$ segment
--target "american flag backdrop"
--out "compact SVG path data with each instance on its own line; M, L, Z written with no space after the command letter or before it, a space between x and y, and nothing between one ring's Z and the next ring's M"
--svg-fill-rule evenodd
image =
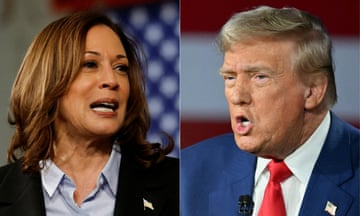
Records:
M167 1L165 2L148 4L108 10L109 17L119 24L128 32L134 36L141 44L146 54L148 67L145 72L146 84L146 94L151 115L151 127L148 136L149 141L164 143L164 136L159 132L163 131L173 136L176 145L171 155L177 157L179 156L179 95L179 22L179 5L178 1Z

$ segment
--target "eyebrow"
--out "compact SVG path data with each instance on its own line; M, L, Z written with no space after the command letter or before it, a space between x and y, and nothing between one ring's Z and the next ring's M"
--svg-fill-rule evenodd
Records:
M236 72L230 69L222 68L219 69L219 74L221 75L229 73L236 73Z
M267 71L269 73L274 73L269 67L263 66L246 66L242 68L241 71L245 72L243 73L248 73L262 71ZM232 73L237 73L239 72L232 70L234 69L227 68L223 68L223 67L219 69L219 73L221 74Z
M85 54L93 54L91 55L101 56L101 54L99 52L95 51L85 51ZM116 59L128 58L127 57L127 56L123 54L118 54L117 56L116 54Z

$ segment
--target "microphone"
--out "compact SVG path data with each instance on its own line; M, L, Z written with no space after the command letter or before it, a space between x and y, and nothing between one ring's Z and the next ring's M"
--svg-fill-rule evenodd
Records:
M250 195L240 195L239 198L238 202L239 208L239 212L240 216L251 216L253 211L254 204Z

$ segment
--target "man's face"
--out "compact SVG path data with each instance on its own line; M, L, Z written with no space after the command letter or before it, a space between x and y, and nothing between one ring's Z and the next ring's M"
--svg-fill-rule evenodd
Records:
M234 45L225 53L223 65L221 69L221 73L225 81L225 94L228 104L230 113L231 123L237 145L241 149L259 156L282 159L292 152L305 141L304 133L306 131L304 119L305 100L306 96L307 88L293 69L291 61L291 56L294 51L294 46L293 42L285 41L277 41L267 40L266 42L260 41L255 41L247 43L238 43Z

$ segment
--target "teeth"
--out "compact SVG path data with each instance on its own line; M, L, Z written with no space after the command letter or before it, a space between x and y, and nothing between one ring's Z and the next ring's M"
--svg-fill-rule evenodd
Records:
M110 107L114 107L115 105L112 103L102 103L102 105Z
M94 107L96 108L91 108L94 110L100 112L113 112L114 110L110 108L102 107Z
M103 103L94 104L90 105L90 108L96 111L101 112L114 112L116 108L116 104L115 103L107 102L101 102Z
M247 120L243 120L241 123L241 125L245 127L249 125L250 123L251 122Z

